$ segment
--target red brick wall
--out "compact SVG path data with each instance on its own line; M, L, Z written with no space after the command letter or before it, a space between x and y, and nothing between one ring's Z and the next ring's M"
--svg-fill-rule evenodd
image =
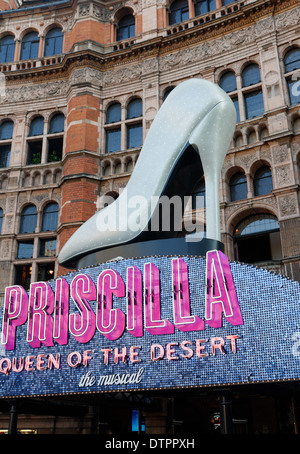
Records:
M98 173L98 140L99 136L98 127L100 112L100 104L98 98L88 94L84 94L73 97L68 104L66 144L65 156L63 162L63 174L66 178L61 185L62 194L61 227L59 231L59 250L64 245L78 227L92 216L96 210L96 206L98 190L98 180L94 178ZM62 275L67 271L63 268L59 266L58 275Z

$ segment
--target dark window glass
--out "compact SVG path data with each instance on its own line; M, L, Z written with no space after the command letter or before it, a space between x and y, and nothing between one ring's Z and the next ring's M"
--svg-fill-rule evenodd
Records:
M143 130L142 125L140 122L139 124L129 125L127 127L127 148L129 149L138 147L142 146L143 142Z
M263 95L261 90L256 90L258 91L251 92L244 95L246 114L246 118L249 119L262 115L264 111Z
M271 169L269 167L265 166L257 170L254 177L254 195L256 196L265 195L271 193L273 186Z
M44 53L45 57L55 55L61 54L63 49L63 35L62 30L58 28L54 28L49 31L46 36L45 41L45 51Z
M294 80L296 81L290 80L287 82L288 86L289 96L290 100L290 104L293 105L298 104L300 101L300 93L299 80Z
M60 161L62 158L63 144L63 138L57 138L53 139L48 139L48 162L53 162Z
M287 73L300 68L300 49L298 48L297 48L289 51L286 55L284 60L285 66L285 72L287 72Z
M41 162L42 148L42 141L32 141L28 142L28 151L27 164L29 165L36 164L40 164Z
M25 259L32 258L33 256L33 241L28 241L30 242L18 242L18 247L17 258L20 259Z
M240 117L239 106L238 97L234 97L233 96L232 101L235 107L236 111L237 120L235 121L240 122Z
M0 140L7 140L12 139L13 132L13 128L14 126L13 122L9 120L10 121L5 121L1 124L0 129Z
M280 259L282 257L279 227L278 221L274 216L267 214L260 214L258 215L250 216L238 224L234 231L234 237L235 259L247 263L252 263L276 259Z
M15 284L17 285L21 285L27 291L30 287L30 282L31 278L32 266L30 265L21 265L15 267Z
M137 98L129 102L129 103L127 107L127 119L137 118L138 117L142 116L142 100Z
M192 209L200 209L205 207L205 182L203 178L199 183L194 190L192 194Z
M216 9L216 0L198 0L195 5L195 15L198 16L206 13L215 9Z
M236 201L240 200L248 198L247 197L247 182L245 174L241 172L237 172L230 180L230 195L231 201Z
M227 93L228 93L237 89L235 72L229 71L222 75L222 76L219 83L220 87Z
M58 204L54 202L47 204L43 211L42 226L42 231L53 231L57 229L58 219Z
M165 101L168 96L174 88L175 87L170 87L166 89L163 96L163 100Z
M242 75L242 83L243 87L247 87L258 83L261 82L260 72L259 67L257 64L250 64L243 70Z
M0 208L0 234L2 233L3 219L4 215L3 210L4 209Z
M22 211L21 215L20 228L20 232L18 233L34 233L36 228L37 222L37 211L35 206L33 205L27 205Z
M12 145L2 145L4 146L0 146L0 168L4 168L9 167L10 160L11 146Z
M42 239L40 242L40 254L38 254L42 257L55 257L56 255L56 240L55 238L53 239Z
M0 63L12 62L14 61L15 47L15 41L13 36L11 35L7 35L0 40Z
M38 281L46 281L50 280L54 278L54 263L49 263L51 264L42 264L38 266Z
M133 15L130 14L125 16L119 21L117 31L117 41L120 41L126 39L131 38L135 36L135 19Z
M114 128L116 129L112 129L106 130L106 153L116 152L121 150L121 128Z
M29 136L36 136L43 135L44 129L44 121L43 117L35 117L31 122L29 132Z
M229 5L235 2L236 1L238 0L222 0L222 5L224 6Z
M39 48L39 40L38 33L34 32L30 32L32 33L29 33L23 38L21 46L21 60L25 60L38 58Z
M64 130L64 128L65 118L63 114L57 114L53 116L50 122L49 131L50 134L63 132Z
M188 2L185 0L175 0L171 5L170 7L169 22L170 25L173 25L189 19L189 13Z
M109 106L106 113L106 122L107 124L121 121L121 105L118 103L114 103Z

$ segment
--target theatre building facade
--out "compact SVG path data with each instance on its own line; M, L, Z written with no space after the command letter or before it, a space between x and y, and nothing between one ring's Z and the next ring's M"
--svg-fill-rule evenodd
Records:
M0 295L3 318L0 372L0 433L17 430L23 433L133 433L159 434L210 433L298 433L300 421L299 375L300 371L299 328L300 236L300 8L296 0L58 0L54 1L0 0ZM58 263L58 254L66 242L81 225L124 190L139 157L140 150L158 111L174 87L191 78L205 79L219 85L231 97L237 112L236 129L222 169L220 184L220 215L223 252L212 252L205 257L140 257L80 270L66 268ZM38 338L34 319L27 312L35 282L49 283L39 290L53 293L53 311L64 318L65 292L72 292L76 281L89 302L110 267L117 273L119 289L135 287L133 283L159 272L161 325L155 326L146 306L137 304L140 317L146 319L144 332L129 300L126 311L116 312L117 335L107 333L96 312L93 330L80 334L71 306L66 316L71 340L56 325L47 339ZM182 220L205 222L205 208L196 208L196 197L205 194L205 180L201 177L193 190ZM211 262L221 295L224 288L223 317L213 307L214 299L200 297L209 277ZM169 281L187 288L178 300L167 286ZM9 294L19 301L18 315L9 304ZM47 334L50 322L45 316L44 325ZM144 184L152 178L150 168ZM97 333L105 340L97 343ZM121 317L126 312L127 326ZM261 310L263 321L257 319Z

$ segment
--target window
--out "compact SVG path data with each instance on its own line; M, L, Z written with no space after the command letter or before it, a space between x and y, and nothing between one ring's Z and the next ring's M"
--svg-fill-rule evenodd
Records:
M2 208L0 208L0 234L2 233L2 229L3 223L4 213Z
M15 40L13 36L11 35L7 35L1 39L0 42L0 63L12 62L14 61L15 47Z
M189 11L188 2L185 0L176 0L171 4L170 8L169 19L169 25L173 25L189 19Z
M34 233L37 225L37 211L35 206L33 205L28 205L22 210L21 217L20 225L20 229L19 233Z
M50 121L49 129L48 142L47 146L48 152L47 162L53 162L62 160L63 148L63 136L62 134L64 131L65 118L63 114L59 113L54 115Z
M237 90L236 77L234 72L230 71L229 71L225 73L224 73L220 79L219 85L226 93L230 93L231 92Z
M28 259L33 257L33 250L34 244L33 240L31 241L19 241L18 244L17 258L20 259Z
M285 73L289 75L286 77L289 95L289 101L292 106L300 102L300 95L299 82L298 77L293 78L293 74L300 69L300 48L294 48L287 53L284 60Z
M228 71L222 75L219 82L220 87L227 93L230 94L232 100L236 110L237 118L237 122L241 121L240 120L239 104L238 100L237 91L237 86L235 73L232 71Z
M262 115L264 111L263 95L261 85L261 81L260 72L259 68L257 64L250 64L246 67L245 67L242 73L242 87L248 89L243 91L244 95L245 111L246 119L250 119ZM256 87L249 91L248 87L252 87L252 86Z
M20 59L23 60L35 59L38 58L39 52L39 37L37 32L31 32L24 36L24 37L22 41L21 48L21 52Z
M237 201L242 200L247 198L247 180L245 175L243 172L239 172L237 173L231 177L229 185L230 187L230 197L231 201Z
M234 239L235 259L241 261L241 262L252 263L271 260L278 260L282 258L279 224L276 218L269 214L258 214L246 218L238 224L234 230Z
M203 176L194 189L192 193L192 209L200 209L205 207L205 181Z
M40 242L40 249L39 256L42 257L55 257L56 255L56 238L47 239L49 238L45 239L41 239Z
M39 264L38 267L38 276L37 280L40 281L46 281L50 280L54 278L54 269L55 265L54 262L50 262L52 263L43 264Z
M35 137L36 139L28 140L27 145L28 150L27 155L27 165L37 164L41 164L43 144L44 122L44 118L40 116L35 118L31 122L29 130L29 137L31 138Z
M117 41L119 41L131 38L135 36L135 19L133 15L132 14L128 14L121 19L120 20L117 27Z
M195 4L195 15L197 16L208 13L208 12L216 9L216 0L197 0Z
M3 121L0 127L0 168L4 168L9 167L10 162L11 146L11 142L13 134L13 129L14 125L12 121L10 120L7 120Z
M30 287L31 278L32 270L32 266L33 265L30 264L26 265L17 265L15 268L15 284L17 285L21 285L27 291Z
M175 87L168 87L165 91L163 95L163 101L164 101L166 100L168 96Z
M44 56L46 57L61 54L63 49L63 33L61 29L59 28L52 28L47 34L45 40L45 47Z
M143 132L142 121L131 123L133 122L127 122L127 149L136 148L142 146L143 142ZM142 102L140 98L136 98L129 102L127 109L127 120L131 120L143 117L142 116Z
M106 113L106 124L110 124L119 123L119 126L113 125L115 126L109 129L106 129L106 145L105 152L107 153L116 152L121 150L121 105L118 103L114 103L109 106Z
M263 166L257 170L254 176L254 182L253 180L254 188L254 195L257 196L265 195L271 193L273 186L271 169L267 166Z
M126 111L126 117L124 121L121 116L121 105L117 102L110 105L107 110L106 114L105 137L105 153L111 153L121 151L121 149L130 149L142 146L143 141L142 104L142 100L139 98L135 98L128 103Z
M27 142L28 153L27 156L27 163L28 165L59 161L62 159L64 136L64 128L65 118L62 113L57 113L50 119L48 131L48 134L45 133L44 120L43 116L38 116L31 121ZM45 155L43 155L43 150L45 150Z
M58 204L54 202L50 202L52 203L47 204L44 209L43 211L42 222L42 227L41 229L43 232L48 231L54 231L57 229L58 219Z

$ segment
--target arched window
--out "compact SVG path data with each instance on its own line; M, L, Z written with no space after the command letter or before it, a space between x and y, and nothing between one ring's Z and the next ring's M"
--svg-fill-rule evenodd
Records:
M108 108L106 114L106 122L107 124L121 121L121 105L118 103L112 103Z
M112 103L108 108L106 112L106 125L113 125L113 127L107 127L105 130L105 136L106 140L105 145L105 152L107 153L116 152L121 150L121 105L118 103Z
M240 120L240 115L238 99L237 90L237 86L235 73L232 71L228 71L222 75L219 82L220 87L227 93L230 93L231 99L236 109L237 118L237 122L241 121Z
M11 35L5 35L0 41L0 63L12 62L14 61L15 47L15 40L13 36Z
M65 123L65 116L61 113L57 113L51 118L49 126L49 135L47 139L47 145L48 153L47 162L54 162L62 160L63 148L63 135Z
M10 120L6 120L4 121L3 121L0 127L0 142L1 140L0 147L0 168L4 168L9 166L10 161L11 147L11 141L13 134L13 129L14 125L12 121Z
M252 263L271 260L278 260L282 258L281 245L280 239L279 224L275 216L268 214L258 214L246 218L235 227L233 236L234 240L235 258L237 260L248 263Z
M271 193L273 186L272 175L270 167L266 166L263 166L258 169L255 174L254 177L253 183L254 187L254 195L257 196L265 195Z
M142 115L142 101L140 98L136 98L134 99L128 103L127 110L127 119L131 119L139 117L143 116Z
M135 36L135 19L133 15L129 14L122 17L118 23L117 30L117 41L119 41L131 38Z
M34 233L37 225L37 210L35 206L36 205L28 205L22 210L20 224L20 229L19 233Z
M288 52L285 56L284 62L285 68L285 73L290 74L286 77L289 94L290 102L291 105L294 105L300 102L300 90L298 77L294 78L292 73L300 68L300 48L294 48Z
M237 173L231 177L229 185L230 187L230 197L231 201L236 201L246 199L248 190L247 189L247 180L245 175L243 172L239 172Z
M243 87L247 87L261 82L260 70L257 64L252 63L245 67L242 73L242 83Z
M236 78L235 73L232 71L228 71L221 76L219 84L222 89L227 93L229 93L236 90L237 89Z
M143 142L143 130L142 121L126 122L127 134L127 149L137 148L141 146ZM142 116L142 101L140 98L136 98L129 102L127 109L127 120L131 120L143 117Z
M4 209L0 208L0 235L2 232L3 220L4 214L3 210Z
M10 120L4 120L1 125L0 128L0 140L7 140L12 139L14 123Z
M40 116L35 118L31 121L29 132L29 136L38 136L43 135L44 129L44 118Z
M186 0L176 0L171 4L170 8L169 19L169 25L173 25L189 19L189 12L188 1Z
M27 140L27 146L28 150L27 157L27 165L37 164L41 163L43 143L44 123L44 118L40 116L32 120L30 125L28 137L32 138L31 140Z
M61 54L63 49L63 33L61 29L59 28L52 28L47 34L45 40L45 45L44 56L47 57L49 56Z
M198 209L205 208L206 204L205 203L205 181L203 176L194 189L192 193L192 209Z
M64 131L65 118L63 114L59 113L57 114L56 114L51 118L49 128L49 134L59 133Z
M52 202L48 204L44 208L43 212L42 221L42 226L41 230L44 232L45 231L54 231L57 229L58 219L58 212L59 210L58 205L56 202Z
M208 13L208 12L216 9L216 0L197 0L195 4L195 15L197 16Z
M38 58L39 50L39 37L37 32L31 32L24 36L24 37L22 41L21 48L21 52L20 59L23 60L33 59Z
M262 91L261 82L260 70L257 64L252 63L245 67L242 73L242 84L243 88L247 88L253 85L253 90L248 91L248 89L244 91L244 100L245 104L246 118L249 119L262 115L264 111L263 95Z
M168 96L175 87L171 86L172 87L168 87L165 91L163 95L163 101L165 101Z

